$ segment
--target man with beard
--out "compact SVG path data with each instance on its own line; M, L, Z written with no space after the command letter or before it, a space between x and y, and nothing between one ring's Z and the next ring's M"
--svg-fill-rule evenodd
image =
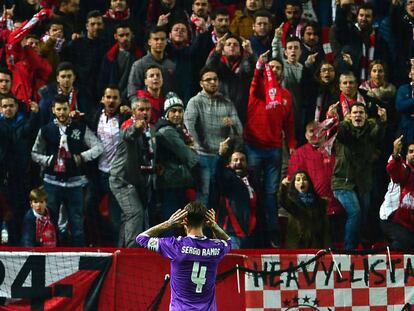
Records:
M211 21L208 13L209 11L209 0L193 0L192 9L192 14L190 18L191 38L193 39L200 34L208 30L211 24Z
M254 15L254 20L252 28L253 30L253 35L249 39L251 43L252 49L255 55L260 55L271 49L271 44L272 38L271 34L272 24L272 16L269 11L265 10L257 10Z
M336 153L336 161L332 181L332 188L334 195L343 206L347 214L347 218L345 226L344 247L347 250L356 248L359 241L359 233L360 229L367 230L368 217L372 211L370 211L370 192L373 184L372 175L373 154L378 143L384 137L387 116L384 108L378 107L378 119L368 119L368 115L366 107L363 103L356 102L350 109L348 120L340 122L338 128L338 133L335 141ZM340 103L338 103L330 107L330 115L334 115L334 111Z
M339 44L341 52L336 55L336 60L338 64L338 71L342 72L347 69L353 71L358 79L362 82L368 79L369 67L370 63L374 60L381 60L389 64L389 53L388 44L376 28L373 28L374 14L374 7L370 4L363 4L358 7L357 14L356 23L348 19L350 8L350 4L343 4L341 0L338 6L334 26L334 31L335 37Z
M102 144L88 127L84 124L70 118L70 106L68 98L61 94L57 94L52 105L52 109L55 119L51 122L42 127L38 133L35 143L32 149L32 159L44 168L44 186L48 196L48 206L53 222L57 225L60 205L64 202L67 209L69 224L71 228L73 246L85 246L85 241L83 223L84 212L83 187L87 182L82 170L83 163L91 161L97 158L102 153L103 148ZM60 239L66 238L66 232L59 232Z
M210 202L215 207L216 184L215 180L217 156L216 155L219 149L219 143L229 136L238 136L242 135L242 126L233 103L219 92L219 78L216 69L209 67L204 67L200 74L200 85L203 89L196 96L192 97L188 103L184 116L184 122L190 134L194 139L195 149L199 155L200 171L200 185L197 194L197 200L206 205Z
M93 163L90 167L89 176L90 182L88 186L86 198L86 220L88 224L89 237L97 239L91 243L107 242L118 247L118 238L120 227L120 209L113 194L110 189L109 184L109 173L114 160L117 147L120 141L120 127L129 115L130 108L127 106L122 106L122 102L119 88L114 85L108 85L105 89L101 101L100 109L95 114L92 119L91 129L96 135L103 145L103 151L98 160ZM108 195L108 205L111 224L107 225L99 212L99 204L104 196Z
M306 66L311 73L314 74L324 58L325 54L324 50L320 41L320 29L319 25L315 22L307 22L302 29L301 34L301 49L302 53L299 59L299 62Z
M98 87L98 83L97 83L102 60L107 50L107 44L102 37L104 26L102 15L99 11L92 11L87 14L86 31L86 35L70 42L67 47L62 50L61 60L72 62L78 78L78 83L80 90L86 98L86 103L88 104L85 108L85 113L89 114L91 106L90 105L99 101Z
M252 182L249 179L247 161L246 155L242 151L234 150L230 156L230 161L227 166L226 156L230 150L231 139L229 138L220 143L219 152L219 157L216 170L217 174L216 178L219 192L222 200L218 214L219 218L219 222L223 228L229 235L232 241L232 245L233 249L246 248L253 248L251 237L256 225L256 193L252 186Z
M70 114L72 118L78 118L83 117L86 111L86 101L85 97L74 84L76 77L73 65L69 62L62 62L57 66L56 73L56 81L49 84L40 89L39 91L41 98L39 104L41 119L41 124L44 125L53 120L52 104L56 95L61 94L68 97L70 108Z

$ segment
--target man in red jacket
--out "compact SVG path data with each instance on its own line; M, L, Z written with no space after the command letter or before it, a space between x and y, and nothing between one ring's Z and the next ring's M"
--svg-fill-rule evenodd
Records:
M259 57L250 89L247 118L244 135L249 162L249 167L256 189L261 189L259 196L260 206L258 211L259 215L258 219L266 219L266 244L275 247L279 244L277 201L275 194L279 184L282 155L283 132L286 136L290 152L294 150L296 143L294 135L294 128L291 93L279 85L278 79L282 76L283 66L280 60L272 60L267 64L268 51ZM260 218L260 212L264 216ZM260 181L263 174L262 184Z

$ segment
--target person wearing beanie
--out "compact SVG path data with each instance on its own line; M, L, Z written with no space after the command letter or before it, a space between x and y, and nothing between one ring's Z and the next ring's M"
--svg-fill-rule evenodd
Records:
M186 189L193 185L192 171L198 162L198 157L196 153L193 149L193 141L186 129L183 123L184 109L184 105L181 99L175 93L171 92L167 94L164 106L164 115L157 123L155 127L156 147L156 156L155 161L157 169L157 194L159 195L161 203L161 213L156 213L162 215L162 220L167 220L175 211L183 206L187 203L186 194Z

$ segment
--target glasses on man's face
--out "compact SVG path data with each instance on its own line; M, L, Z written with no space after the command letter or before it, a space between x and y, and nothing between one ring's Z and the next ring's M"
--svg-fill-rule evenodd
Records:
M218 78L216 77L214 78L207 78L201 81L203 82L212 83L213 82L217 82L218 80Z

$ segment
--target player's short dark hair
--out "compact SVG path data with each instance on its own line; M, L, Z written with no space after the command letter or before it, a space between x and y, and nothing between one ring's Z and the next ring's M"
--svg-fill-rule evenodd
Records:
M210 14L210 18L213 20L216 19L218 15L230 16L230 15L229 11L225 8L223 7L219 7L221 8L218 8L212 11L211 16Z
M184 207L184 208L188 213L187 215L188 225L192 227L198 227L202 226L205 220L207 209L205 205L199 202L191 202Z
M57 94L54 98L54 99L52 103L52 107L54 107L56 103L62 104L67 103L69 106L69 100L68 96L61 94Z

